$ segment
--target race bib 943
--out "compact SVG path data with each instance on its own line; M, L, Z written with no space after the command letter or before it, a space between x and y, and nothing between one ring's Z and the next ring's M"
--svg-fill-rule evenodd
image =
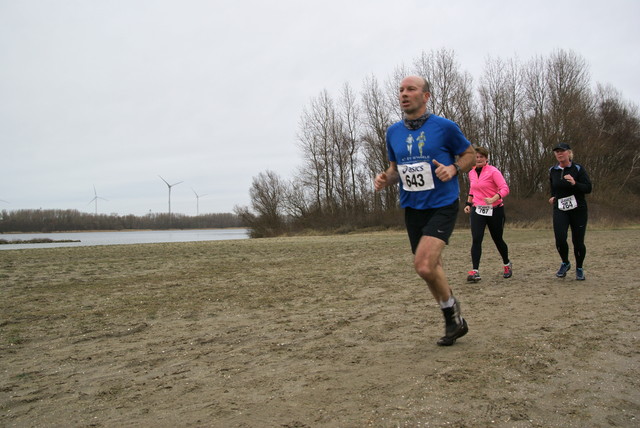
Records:
M434 186L433 178L430 164L426 162L421 162L419 163L398 165L398 170L402 183L403 189L410 192L432 190Z

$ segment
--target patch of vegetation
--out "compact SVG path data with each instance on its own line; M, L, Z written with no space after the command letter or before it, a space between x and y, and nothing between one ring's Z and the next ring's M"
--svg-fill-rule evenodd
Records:
M0 239L0 245L7 244L28 244L51 243L63 243L82 242L79 240L53 240L49 238L33 238L35 239L23 240L19 239L15 240L10 240Z
M24 343L25 340L17 329L16 329L9 331L7 335L7 342L10 346L17 345Z

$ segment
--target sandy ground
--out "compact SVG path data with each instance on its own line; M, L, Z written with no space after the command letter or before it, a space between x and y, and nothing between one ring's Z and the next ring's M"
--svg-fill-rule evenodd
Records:
M515 277L501 278L501 262L487 233L479 284L467 284L469 233L459 229L445 253L445 266L471 332L448 349L434 345L443 330L441 313L413 271L406 236L399 232L341 236L63 249L0 251L0 427L172 427L176 426L269 427L640 427L640 366L638 245L640 230L589 230L585 282L577 282L572 269L565 280L553 276L559 264L550 231L507 231Z

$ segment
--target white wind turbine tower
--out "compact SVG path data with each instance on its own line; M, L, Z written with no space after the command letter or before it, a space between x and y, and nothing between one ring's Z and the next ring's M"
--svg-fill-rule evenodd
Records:
M168 211L169 221L171 221L171 191L172 187L183 182L183 181L178 182L170 185L165 179L160 176L159 176L165 183L168 187Z
M206 196L206 194L202 195L198 195L194 189L192 187L192 190L196 197L197 203L197 215L199 215L199 198L205 196Z
M107 201L107 199L103 198L98 196L96 190L95 185L93 186L94 190L94 197L89 203L90 205L93 201L95 204L95 215L99 214L98 213L98 210L97 205L98 199L103 199L101 200Z

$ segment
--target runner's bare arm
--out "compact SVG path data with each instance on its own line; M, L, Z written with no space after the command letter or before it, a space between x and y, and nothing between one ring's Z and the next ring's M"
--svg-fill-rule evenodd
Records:
M471 169L475 164L475 149L470 145L463 153L459 154L459 157L456 163L457 163L460 169L460 174L465 173L471 170Z
M375 190L379 191L390 185L397 183L399 179L399 176L397 170L397 162L390 162L389 168L384 172L377 175L374 180L374 184Z
M452 180L456 175L468 172L475 163L475 149L470 145L465 151L458 155L457 161L453 164L449 165L445 165L439 162L435 159L431 162L435 167L435 174L441 181L446 182Z

